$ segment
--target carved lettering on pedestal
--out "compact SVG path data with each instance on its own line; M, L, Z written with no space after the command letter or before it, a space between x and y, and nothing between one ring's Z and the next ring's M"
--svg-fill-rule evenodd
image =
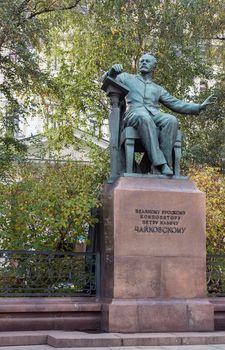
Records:
M168 209L161 210L155 209L140 209L135 209L135 214L137 218L137 225L135 225L134 230L135 232L140 233L176 234L184 234L186 229L182 224L183 219L186 214L186 212L182 210Z

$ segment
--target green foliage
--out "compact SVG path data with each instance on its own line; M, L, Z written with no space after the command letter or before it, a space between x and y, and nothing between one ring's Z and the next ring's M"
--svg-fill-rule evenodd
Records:
M0 141L0 150L1 148L0 161L1 175L5 177L10 168L11 161L24 159L26 148L23 143L15 138L15 134L18 130L18 122L25 121L27 117L42 113L46 100L54 100L57 95L58 90L53 78L50 76L47 65L41 52L41 47L47 45L49 38L49 30L51 26L51 22L44 17L49 13L58 12L68 8L72 9L76 7L79 1L66 0L60 1L47 0L43 1L37 0L1 0L0 7L0 21L1 25L0 42L0 129L1 136Z
M212 166L218 166L222 167L222 163L225 158L223 154L225 145L224 141L225 139L225 119L223 115L216 118L209 116L207 119L204 115L197 118L191 116L185 119L183 117L183 129L184 133L183 148L183 157L182 161L185 166L185 168L192 164L192 162L197 162L200 164L208 164Z
M103 172L92 165L85 165L68 162L64 164L45 165L25 164L18 167L15 176L18 179L10 184L0 184L0 195L1 211L0 222L1 247L5 249L41 249L64 250L73 250L76 242L80 240L87 240L87 227L95 225L96 219L90 214L90 209L99 206L98 194L100 189L99 184L103 182L103 178L105 171Z
M178 97L190 100L189 92L195 77L199 77L205 80L215 79L217 83L214 89L209 89L205 95L215 93L218 97L218 105L201 114L200 118L184 117L178 116L186 136L185 153L193 160L218 165L221 160L221 150L224 137L221 118L224 116L225 106L223 90L224 80L222 76L224 61L224 42L221 37L225 29L225 11L223 1L213 1L209 0L191 1L130 0L103 0L99 1L89 0L84 2L83 11L68 12L60 17L52 16L51 43L46 53L50 57L57 56L59 73L57 77L57 82L61 90L62 101L52 118L59 123L66 122L68 130L72 130L81 125L84 129L88 124L83 115L91 115L99 126L107 115L108 105L104 96L101 92L99 80L103 73L114 63L122 63L125 70L136 73L139 56L145 51L152 51L158 59L158 66L154 79ZM54 132L54 140L56 144L62 142L61 131L59 127L58 134ZM201 101L206 97L195 92L195 102ZM214 68L215 63L220 65L221 69L218 73ZM66 142L73 142L68 132ZM202 149L201 156L198 149Z
M208 253L225 253L225 200L224 202L225 194L225 176L220 173L219 169L211 167L195 167L190 168L189 173L199 189L206 193L206 218L207 226L206 230L207 234L207 247Z
M15 0L7 2L0 7L1 28L0 43L0 69L4 77L0 90L7 103L7 107L1 111L1 119L11 133L17 119L38 113L44 115L48 121L56 122L60 126L56 131L48 130L50 143L59 150L71 143L77 147L78 143L74 138L74 130L81 128L88 130L87 115L96 120L96 126L100 126L108 113L108 101L100 90L99 78L113 63L120 62L128 72L136 72L139 56L144 51L152 51L158 59L158 67L154 79L178 97L190 99L188 87L193 86L193 79L197 76L203 79L215 79L217 83L213 91L208 90L207 95L213 92L218 96L218 105L206 112L199 118L179 117L186 136L185 147L186 159L218 165L221 159L221 153L224 146L224 125L222 120L225 109L223 68L225 55L224 51L225 10L222 0L214 1L210 0L192 1L177 0L172 2L157 0L98 0L62 0L44 0ZM57 77L51 74L54 59L57 64ZM0 141L1 149L5 148L4 136ZM206 96L195 96L195 101L202 100ZM44 106L51 104L53 109L49 112ZM215 63L222 68L217 72L214 68ZM48 65L42 63L48 58ZM20 143L16 151L20 151Z
M195 77L207 80L215 79L216 83L215 87L200 95L195 91L195 101L201 101L208 95L214 92L218 99L217 105L197 117L179 117L185 135L184 146L184 166L188 167L190 162L206 163L219 166L225 148L224 143L225 81L224 77L225 59L224 41L225 23L225 9L223 0L176 1L146 0L85 0L81 1L69 0L2 0L0 8L1 29L0 40L0 74L4 77L0 84L0 92L5 107L0 109L0 158L1 178L8 181L0 184L0 196L1 204L0 229L3 248L33 248L70 249L78 238L82 236L86 237L86 224L94 225L95 220L90 214L90 208L99 204L97 197L103 180L107 175L108 155L92 144L91 147L93 164L89 167L70 164L50 166L16 166L12 160L20 161L25 158L26 147L23 142L16 140L14 136L16 121L38 113L45 116L47 121L57 123L58 129L48 129L48 139L52 148L57 151L70 145L76 148L87 146L87 140L74 139L74 132L78 127L89 133L88 116L96 120L96 125L100 126L108 115L109 102L101 90L100 76L114 63L122 63L125 70L133 73L137 72L138 58L143 51L152 51L158 59L158 67L153 79L179 98L190 99L189 91ZM224 209L216 200L223 202L224 189L223 178L216 170L209 168L206 172L196 171L196 180L201 188L208 193L208 244L210 252L218 249L223 252L222 224ZM52 63L55 58L57 65L57 75L52 74ZM50 113L45 107L51 103L52 107ZM215 63L221 70L215 71Z

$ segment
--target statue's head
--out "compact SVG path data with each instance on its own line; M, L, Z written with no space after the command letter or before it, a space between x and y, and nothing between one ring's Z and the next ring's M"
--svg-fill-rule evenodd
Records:
M156 58L151 54L150 53L146 53L142 55L139 61L139 71L142 73L147 73L151 72L155 69L157 62Z

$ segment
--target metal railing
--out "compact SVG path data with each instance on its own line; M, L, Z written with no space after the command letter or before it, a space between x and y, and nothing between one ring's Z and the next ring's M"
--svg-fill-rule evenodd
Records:
M59 252L40 251L12 250L0 250L0 296L48 296L99 296L100 274L100 258L98 253L81 253Z
M207 281L208 295L214 297L225 297L225 254L221 255L207 255Z
M81 253L59 252L16 250L0 250L0 296L11 297L24 296L95 296L99 297L100 285L100 254L91 252ZM209 296L216 297L225 296L225 255L207 255L207 284Z

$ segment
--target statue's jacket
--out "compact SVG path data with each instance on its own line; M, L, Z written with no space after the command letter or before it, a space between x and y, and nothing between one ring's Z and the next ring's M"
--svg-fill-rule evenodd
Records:
M159 107L159 103L161 103L169 109L178 113L187 114L200 114L200 104L194 103L188 103L178 99L170 94L167 90L153 82L152 80L144 80L141 75L135 75L124 72L117 75L116 80L128 87L129 92L126 98L127 108L127 115L141 109L149 112L153 115L160 113Z

